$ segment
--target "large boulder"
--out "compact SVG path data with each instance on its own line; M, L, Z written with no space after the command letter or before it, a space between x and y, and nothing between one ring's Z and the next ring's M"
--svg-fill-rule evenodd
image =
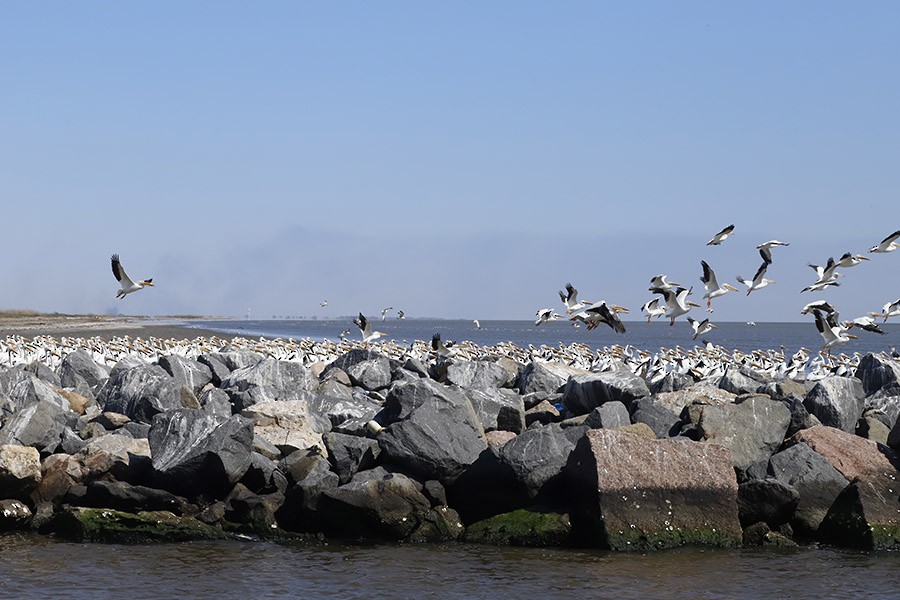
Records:
M448 366L446 378L447 383L466 389L474 389L478 390L493 389L509 386L515 379L510 377L510 371L496 362L483 360L476 361L455 361Z
M333 361L326 367L322 374L323 379L328 377L333 370L339 369L348 375L351 383L368 390L380 390L386 388L391 382L391 361L385 355L363 348L356 348L344 354Z
M370 539L403 540L415 531L432 505L422 493L420 484L400 473L389 473L380 467L356 474L348 484L323 491L318 501L319 508L323 518L320 525L325 532L334 535Z
M113 368L109 378L99 392L97 399L104 411L114 412L124 414L136 421L150 423L155 415L182 406L181 387L161 366L140 363L135 366L125 365L122 360Z
M35 448L45 455L53 453L61 443L67 423L67 416L70 412L51 402L38 402L21 409L8 418L0 430L0 445L13 445L30 446Z
M753 395L739 398L737 403L721 406L711 406L695 405L696 410L686 411L692 421L700 440L712 442L731 448L735 468L740 472L744 472L755 463L768 460L781 444L791 421L791 413L784 403L772 400L766 395Z
M527 364L519 380L520 393L524 395L536 392L542 392L550 394L561 391L563 387L571 376L591 373L586 370L580 369L556 362L533 361Z
M559 506L568 499L563 486L563 471L573 449L589 428L585 426L562 427L558 424L551 424L546 426L530 428L503 445L499 451L499 458L502 463L509 466L517 482L521 483L529 499L546 506Z
M512 390L504 388L475 388L464 390L477 414L485 431L496 430L501 430L519 433L525 428L525 408L521 395Z
M636 423L642 423L650 427L658 439L672 437L679 434L682 427L682 422L680 416L662 404L656 401L655 397L647 397L635 401L632 406L631 422Z
M566 470L574 505L572 519L575 530L585 537L588 543L616 550L643 551L695 544L732 547L741 545L742 532L738 516L738 489L730 448L716 444L669 440L656 440L615 430L591 429L577 444L569 459Z
M36 448L18 445L0 445L0 490L4 498L14 498L22 500L28 500L29 496L41 481L42 473L39 453Z
M750 369L744 367L738 368L729 366L719 381L719 387L737 395L755 393L767 383L766 378L762 375Z
M384 411L378 418L390 423L377 439L384 453L383 460L395 463L423 480L434 479L445 481L455 477L471 464L486 447L483 428L470 402L460 388L448 387L427 378L395 385L388 395Z
M332 464L334 471L338 474L341 485L348 483L357 472L375 467L381 450L378 444L375 440L358 436L330 432L323 435L323 441L327 450L329 460Z
M767 472L779 482L796 490L799 494L799 499L790 523L795 531L800 537L809 539L814 537L830 507L848 483L847 479L825 459L804 443L796 443L771 456Z
M203 364L196 360L176 355L168 355L160 358L158 363L175 381L178 385L186 387L192 391L195 395L199 395L201 391L206 385L212 381L212 372L208 365Z
M9 400L2 408L2 412L8 415L21 409L39 403L53 404L63 409L69 410L69 403L56 390L54 386L38 378L34 374L23 367L18 367L0 373L0 394L5 394Z
M587 414L596 407L606 402L613 401L623 402L627 406L637 399L649 396L650 392L645 381L627 369L618 369L613 371L570 376L565 386L563 402L567 409L576 415Z
M74 475L83 484L105 477L110 476L118 480L140 485L149 482L151 467L151 448L147 438L135 438L117 432L91 439L86 445L73 456L77 465L77 469L70 465L67 469L70 475Z
M609 429L628 426L632 424L631 420L627 407L621 401L612 401L597 407L589 414L583 424L591 428L604 428Z
M885 446L836 429L823 426L801 431L792 438L794 442L806 444L842 474L853 485L843 491L829 510L819 529L819 537L824 541L838 545L883 550L900 550L900 495L897 491L897 480L900 475L900 457Z
M677 391L658 393L652 396L654 402L679 416L684 408L693 404L716 405L733 404L737 396L732 392L722 389L705 385L695 385Z
M229 396L234 407L234 412L241 412L257 403L266 402L300 400L309 400L318 385L318 381L308 368L298 363L271 359L265 359L251 365L234 370L223 380L220 386Z
M805 408L812 414L816 416L823 425L840 429L847 432L853 432L864 409L865 394L862 382L858 378L830 376L823 379L808 393L804 401Z
M162 486L172 491L189 495L210 494L221 497L244 475L250 464L250 456L253 437L253 424L251 420L238 415L222 421L200 410L192 409L177 409L156 416L153 420L148 440L152 453L152 467Z
M327 430L323 423L312 415L307 400L286 400L282 401L265 401L256 403L245 409L241 414L252 421L254 435L278 447L286 454L298 449L323 448L322 433Z
M93 360L92 356L85 350L80 349L67 354L61 361L58 371L61 386L78 390L82 382L95 394L109 376L109 369Z
M861 381L865 393L868 397L881 389L891 387L895 388L900 387L900 363L890 357L868 353L860 361L854 375Z

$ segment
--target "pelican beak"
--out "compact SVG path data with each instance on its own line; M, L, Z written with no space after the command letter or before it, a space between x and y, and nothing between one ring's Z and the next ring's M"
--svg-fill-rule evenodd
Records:
M722 286L730 291L735 291L735 292L739 291L738 288L737 288L726 283Z
M863 255L859 255L858 258L862 260L870 260L870 258Z
M619 313L628 313L631 311L628 308L616 305L612 305L611 307L614 312Z
M696 307L700 307L701 305L697 303L690 301L686 303L688 305L686 306Z
M142 281L141 284L143 286L149 286L153 287L154 285L152 282L152 280L144 280L146 281Z
M847 334L847 337L851 339L859 339L858 336L850 334Z

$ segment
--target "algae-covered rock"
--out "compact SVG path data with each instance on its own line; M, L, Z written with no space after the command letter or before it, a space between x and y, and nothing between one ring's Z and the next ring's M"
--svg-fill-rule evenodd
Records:
M128 543L166 542L177 542L199 540L225 539L230 536L220 529L207 525L196 519L189 517L179 517L167 511L128 513L102 508L89 508L71 507L57 513L43 528L69 540L81 542Z
M464 541L485 544L541 547L552 546L564 546L572 543L572 527L569 515L557 513L545 513L521 509L488 518L470 525L466 530L463 537Z

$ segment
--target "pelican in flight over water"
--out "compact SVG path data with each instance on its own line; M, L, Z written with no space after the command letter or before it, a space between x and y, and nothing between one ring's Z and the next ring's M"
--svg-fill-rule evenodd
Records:
M872 247L869 251L871 253L884 253L893 251L900 247L900 244L897 243L898 238L900 238L900 230L897 230L888 236L877 245Z
M749 281L740 276L737 276L737 281L748 287L747 294L748 295L753 291L766 287L768 284L775 283L775 281L765 278L765 276L768 265L765 260L759 268L752 281Z
M711 301L712 299L723 295L730 291L740 291L736 288L726 283L720 285L717 280L716 275L706 261L701 260L701 265L703 269L703 275L699 278L704 285L707 292L704 296L707 300L707 308L709 312L714 312L711 308Z
M641 307L641 311L647 315L647 322L650 323L653 318L657 318L665 314L667 307L663 307L659 306L660 298L656 298L647 302Z
M698 336L704 335L716 327L713 323L710 323L708 318L701 321L697 321L690 317L687 318L694 332L692 339L696 340Z
M620 311L627 312L623 307L607 305L605 301L599 301L571 315L570 320L577 320L587 323L587 330L592 330L601 323L605 323L618 333L625 333L626 329L616 313Z
M719 245L728 237L732 234L735 226L732 224L723 229L712 238L706 245Z
M853 255L849 252L847 252L836 262L837 266L847 268L855 266L859 264L864 260L867 261L871 259L861 254Z
M813 310L815 316L816 326L825 343L822 349L830 354L832 348L845 343L852 339L857 339L857 336L847 333L849 328L841 325L836 322L836 313L829 313L827 317L819 310Z
M363 338L363 342L366 343L373 341L381 337L388 336L384 333L379 331L373 331L371 324L367 318L360 312L358 318L354 320L354 322L360 330Z
M538 310L535 314L536 317L538 317L535 322L535 326L539 326L543 323L554 321L562 317L562 315L560 315L549 308L544 308Z
M578 290L573 287L571 283L567 283L565 287L567 292L559 291L559 295L566 308L566 313L571 314L584 308L591 304L591 303L584 301L577 301Z
M687 289L680 287L675 290L667 290L659 288L650 289L653 293L658 293L664 296L667 306L665 316L670 318L670 326L673 326L676 318L689 312L692 307L699 307L699 304L687 300L687 297L692 293L692 289Z
M661 289L670 289L680 287L682 284L674 282L670 282L666 281L666 274L661 274L652 278L650 282L650 291L656 288Z
M121 288L117 293L116 297L120 299L125 297L127 294L135 292L149 286L154 286L151 279L142 280L136 283L127 275L120 262L119 254L112 254L111 261L112 271L116 279L120 284Z
M777 246L788 246L791 244L777 240L770 240L758 245L757 247L763 260L767 264L772 264L772 259L771 248Z

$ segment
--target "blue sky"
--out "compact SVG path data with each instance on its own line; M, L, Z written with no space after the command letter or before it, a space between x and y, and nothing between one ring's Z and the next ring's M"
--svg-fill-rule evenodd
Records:
M699 261L706 258L724 282L753 275L761 262L754 246L773 237L792 244L776 250L768 275L778 283L750 295L720 298L715 320L797 321L802 304L819 297L832 301L845 317L856 317L900 296L900 251L845 271L841 287L812 296L798 292L816 278L807 266L848 251L863 252L897 228L900 82L896 75L900 5L892 2L639 2L56 2L6 2L0 10L0 189L5 260L0 261L0 307L84 313L243 315L348 315L393 305L411 316L528 319L541 307L561 308L557 293L569 280L586 296L638 309L649 298L648 279L661 272L702 292ZM108 256L116 251L132 278L153 277L157 286L118 301ZM732 222L736 233L718 248L704 246L711 235Z

